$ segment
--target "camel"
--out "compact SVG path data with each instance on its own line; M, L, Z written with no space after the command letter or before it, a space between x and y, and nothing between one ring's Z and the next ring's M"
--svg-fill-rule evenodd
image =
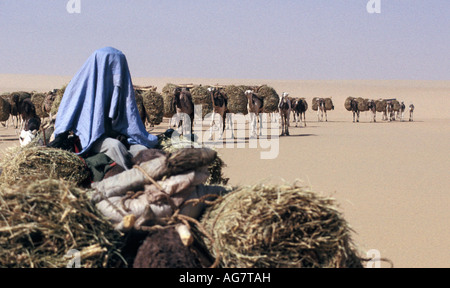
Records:
M289 136L289 119L291 111L291 102L289 98L288 97L289 93L283 92L278 106L281 119L282 131L281 136Z
M300 122L300 126L302 121L303 121L305 127L307 126L306 124L306 120L305 116L308 106L307 108L307 103L305 99L303 98L299 98L301 99L295 99L291 106L292 109L294 113L294 120L296 123L296 125L294 126L298 127L298 122Z
M35 118L39 119L39 127L40 125L40 119L36 113L36 108L32 101L31 102L31 98L25 98L20 104L20 108L19 110L21 118L21 123L20 130L24 130L26 125L29 120Z
M31 101L31 95L28 93L23 93L22 95L18 94L11 95L11 99L12 105L11 110L13 113L13 109L17 109L17 115L19 120L20 118L20 125L17 123L16 129L19 128L19 131L23 130L25 124L24 121L24 116L27 117L27 114L31 113L32 115L32 111L33 109L35 114L35 109L34 105ZM25 100L27 100L25 104L24 103ZM18 133L17 130L16 133Z
M318 122L323 121L324 113L327 122L327 114L325 106L325 99L323 98L319 98L318 100L317 98L318 110L317 108Z
M351 109L353 116L353 122L359 122L360 114L360 113L357 100L355 99L351 99L350 104Z
M371 121L376 122L376 104L374 100L369 100L368 103L368 108L370 112L371 112L373 117Z
M399 111L397 113L397 118L401 119L399 120L401 121L403 121L404 115L404 114L406 107L403 101L400 104Z
M219 114L221 118L221 122L218 128L221 130L220 139L222 139L226 124L227 113L228 109L227 110L228 99L225 93L219 88L211 87L207 89L211 95L211 99L213 108L212 119L210 126L210 133L209 140L212 140L212 135L213 127L215 124L215 113ZM232 133L232 138L234 138L233 130L232 125L232 120L229 121Z
M409 121L412 122L413 120L413 116L414 108L415 108L413 104L410 104L409 107Z
M174 90L174 99L172 104L175 109L177 114L178 128L182 127L182 133L184 136L184 131L188 131L186 130L189 129L192 138L193 132L194 110L194 106L189 88L183 87L183 88L179 87ZM186 127L187 117L189 117L190 123L187 123L190 127Z
M257 119L259 119L260 126L259 133L260 137L262 134L262 119L263 107L264 103L262 98L258 97L254 92L253 90L247 90L246 89L245 94L247 97L248 102L247 107L250 117L251 130L251 134L252 136L256 136L257 132Z
M300 98L292 97L288 97L289 101L290 99L291 106L291 110L293 118L292 118L294 123L295 122L296 122L297 117L295 116L297 116L294 110L295 102L296 104L299 99ZM281 99L281 97L279 100L279 104Z
M27 98L22 101L21 106L20 113L22 120L20 131L20 135L19 140L22 147L27 145L35 137L37 133L40 129L41 121L40 117L36 114L35 105L32 103L31 98Z
M395 120L395 116L394 105L392 102L393 101L387 101L386 108L386 115L387 119L389 122Z

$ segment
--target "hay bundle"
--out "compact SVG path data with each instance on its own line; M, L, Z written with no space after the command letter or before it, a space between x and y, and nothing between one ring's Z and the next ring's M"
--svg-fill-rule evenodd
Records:
M46 95L43 93L35 93L31 96L31 100L35 107L36 113L38 117L43 118L48 117L48 114L42 109L44 100L45 100Z
M11 99L17 98L20 101L18 102L22 102L24 99L31 98L31 94L29 92L21 91L17 91L19 92L14 92L10 94Z
M392 100L393 110L396 112L400 111L401 107L401 105L399 101L397 100Z
M212 112L213 108L212 103L211 96L207 89L209 88L205 86L198 85L190 89L191 94L194 105L201 105L202 107L202 118L204 118L207 114Z
M355 99L355 98L350 96L348 97L347 97L344 103L344 106L347 111L351 111L351 101Z
M386 100L380 99L379 100L375 100L376 110L376 111L382 113L380 112L385 112L386 110L387 103Z
M136 105L137 105L138 110L141 120L143 120L143 124L145 124L146 117L142 94L143 94L143 90L139 89L134 89Z
M351 239L351 230L342 216L337 210L333 199L321 197L311 192L296 186L274 186L259 185L251 187L240 187L223 197L221 201L208 208L201 221L207 231L212 234L213 244L207 239L203 240L214 258L220 256L222 267L250 268L305 267L362 267L361 259L357 254Z
M248 102L245 92L246 91L248 87L246 86L241 86L229 85L224 88L224 92L225 92L228 98L228 107L229 113L237 114L240 113L246 115L248 114L247 104Z
M142 95L143 101L143 106L145 110L146 120L153 126L158 125L162 122L164 115L164 107L165 103L162 95L158 92L153 90L154 89L150 89L145 91Z
M62 268L75 261L69 252L74 248L80 252L80 266L84 268L119 267L126 266L117 250L121 247L122 236L114 230L108 221L102 218L88 199L86 190L77 187L72 183L61 180L51 179L45 179L31 182L18 182L16 186L0 186L0 267L15 268Z
M0 121L6 121L8 120L10 116L11 106L9 102L2 97L0 97Z
M324 99L325 103L325 110L329 111L330 110L334 110L334 105L331 98L326 98Z
M357 98L356 100L358 104L358 110L362 112L367 111L369 110L368 105L369 100L367 99L365 99L361 97Z
M257 88L257 95L263 98L264 104L264 113L269 113L278 112L278 106L280 98L275 89L266 85L264 85Z
M164 117L166 117L170 118L174 115L176 114L176 110L173 105L174 97L174 92L175 90L178 86L174 84L169 83L164 86L162 90L162 94L164 106Z
M223 169L226 165L217 153L216 153L214 158L212 162L208 167L208 171L210 175L208 179L204 184L211 185L215 184L222 185L226 185L230 179L224 177L223 173ZM191 141L181 136L176 140L171 139L173 138L161 138L159 144L162 150L169 153L173 153L185 148L189 147L202 148L199 144Z
M67 85L64 85L63 87L57 90L55 99L52 104L51 113L52 115L56 115L57 113L61 102Z
M90 177L90 172L82 160L75 154L64 150L44 147L28 147L11 149L5 156L0 164L3 170L0 176L0 182L11 185L18 181L29 179L61 178L65 180L74 182L77 185L82 186L88 184Z
M298 100L302 101L305 107L305 111L309 110L308 109L308 104L305 98L301 98Z
M312 109L313 111L317 111L318 109L318 102L319 98L318 97L314 97L312 100Z

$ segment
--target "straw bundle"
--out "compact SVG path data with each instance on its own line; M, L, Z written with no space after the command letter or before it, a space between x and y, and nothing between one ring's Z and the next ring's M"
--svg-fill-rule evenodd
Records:
M263 98L264 104L263 108L265 113L269 113L278 112L279 96L275 90L275 89L266 85L262 85L264 86L260 86L257 90L257 94L262 98Z
M248 88L245 86L241 86L229 85L224 88L224 92L225 92L228 98L228 107L229 113L237 114L240 113L245 115L249 113L248 112L247 106L248 102L245 92Z
M393 108L394 111L396 112L400 111L401 106L399 101L397 100L392 100Z
M301 98L298 100L302 101L305 107L305 111L309 110L308 109L308 104L305 98Z
M67 85L64 85L62 88L57 90L55 99L52 104L51 113L52 115L56 115L57 113L61 102Z
M214 159L210 165L208 166L208 170L210 175L206 183L207 185L220 184L226 185L230 179L224 177L222 169L227 166L216 152ZM198 143L192 142L190 140L180 136L177 141L170 138L161 138L159 144L162 150L169 153L173 153L180 150L188 147L201 148L201 147Z
M387 104L385 100L381 99L377 100L375 100L376 110L378 112L385 112L386 110L386 108Z
M202 118L204 118L207 114L212 112L213 108L212 103L211 96L207 89L209 87L205 86L198 85L190 89L191 94L194 105L201 105L202 107Z
M240 187L225 196L206 211L201 221L206 230L211 233L214 243L207 239L203 240L213 257L220 257L222 267L233 268L321 267L362 267L361 259L357 254L351 239L351 229L342 216L337 210L333 199L321 197L300 187L294 186L274 186L259 185L251 187Z
M35 93L31 96L31 100L35 107L36 113L38 117L43 118L48 117L48 114L42 109L44 100L45 100L46 95L43 93Z
M164 100L162 95L156 91L150 89L145 91L142 95L143 101L143 106L145 109L145 113L147 121L153 126L158 125L162 122L164 114Z
M174 92L175 90L178 86L174 84L169 83L164 86L162 90L162 94L164 106L164 117L166 117L170 118L174 115L176 114L176 110L173 105L174 97Z
M17 182L26 179L30 179L61 178L68 181L71 181L80 186L86 185L90 177L90 172L81 159L75 154L64 150L44 147L28 147L15 148L8 151L0 164L3 170L0 176L0 182L11 185Z
M6 121L8 120L10 116L11 106L9 102L1 97L0 98L0 121Z
M30 98L31 98L31 94L29 92L21 91L17 91L19 92L14 92L10 94L11 99L15 98L16 96L20 103L21 102L25 99Z
M314 97L312 100L312 109L313 111L317 111L318 109L318 102L319 98L318 97Z
M369 100L367 99L365 99L361 97L357 98L356 100L358 104L358 110L362 112L370 110L368 108L368 104Z
M139 89L136 89L134 90L135 94L135 99L138 110L141 120L143 120L144 123L142 124L145 124L146 117L145 110L143 102L143 96L142 98L143 91Z
M356 98L349 96L351 97L346 98L344 105L344 106L347 111L351 111L352 110L351 107L351 101L355 99Z
M20 182L13 186L0 186L0 267L13 268L62 268L74 262L73 257L69 257L73 248L80 252L80 266L84 268L119 267L126 266L117 250L122 246L121 241L122 235L113 229L110 223L99 214L88 199L86 190L77 187L72 183L63 180L48 179L29 182Z
M323 99L325 100L325 108L327 111L332 110L334 110L334 105L331 98L327 98Z

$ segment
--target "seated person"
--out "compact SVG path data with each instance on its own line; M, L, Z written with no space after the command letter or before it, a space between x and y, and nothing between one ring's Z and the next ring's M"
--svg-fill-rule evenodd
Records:
M79 139L82 149L76 154L83 156L104 153L124 169L130 169L132 157L142 150L155 147L158 141L156 136L148 133L139 115L130 73L125 55L120 51L111 47L105 47L94 52L67 86L59 108L55 124L55 137L71 130Z

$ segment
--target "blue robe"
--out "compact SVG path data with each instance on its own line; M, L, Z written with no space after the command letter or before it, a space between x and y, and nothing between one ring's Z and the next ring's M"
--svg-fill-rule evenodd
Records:
M157 137L148 133L139 115L130 73L125 55L120 51L111 47L105 47L94 52L67 86L58 110L55 126L55 136L68 131L72 131L79 137L82 148L80 155L88 151L94 142L104 135L113 131L126 136L130 144L140 144L152 149L157 143Z

